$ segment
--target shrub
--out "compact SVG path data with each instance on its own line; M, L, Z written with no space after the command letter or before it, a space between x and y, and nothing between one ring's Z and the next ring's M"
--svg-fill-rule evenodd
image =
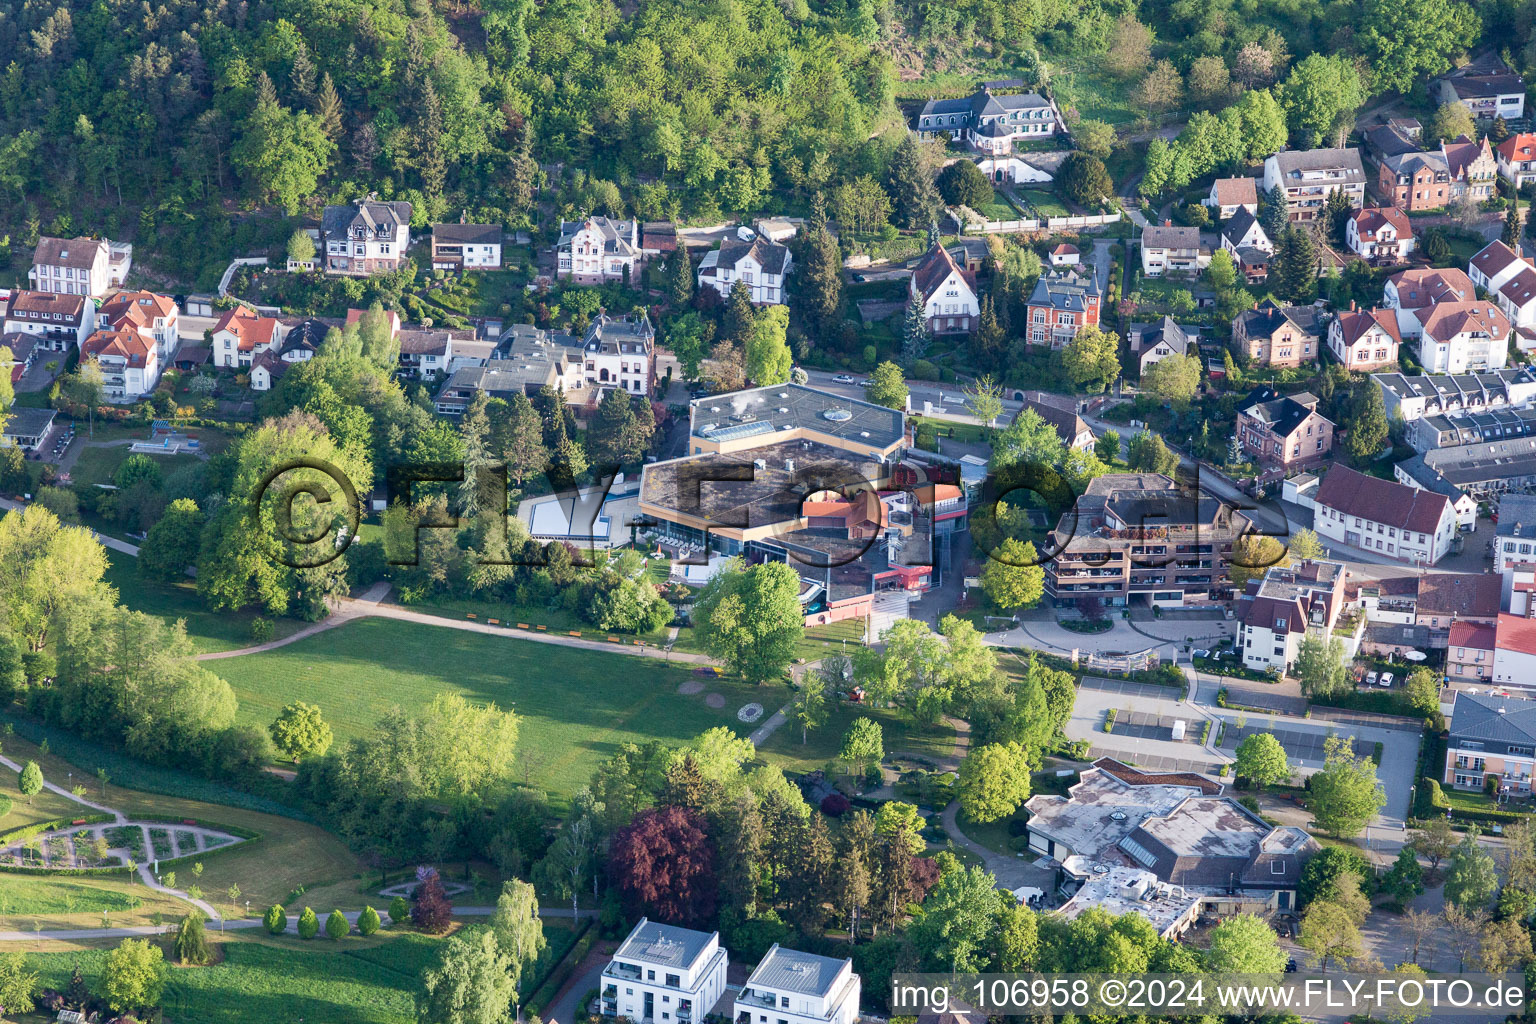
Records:
M268 643L274 636L274 627L272 621L257 615L250 624L250 637L257 644Z
M303 911L297 923L297 931L300 938L306 940L314 939L317 935L320 927L317 915L311 908L306 906Z
M399 925L404 923L410 918L410 906L407 900L402 896L395 896L391 902L388 912L392 925Z
M194 910L184 917L178 929L174 942L174 952L178 961L184 964L204 965L210 962L211 956L204 926L202 912Z
M381 921L378 912L370 906L366 906L359 916L358 923L358 930L362 936L371 936L381 929Z
M850 803L847 797L840 793L835 792L826 796L820 803L820 808L823 813L833 817L839 817L848 810Z
M287 927L286 910L281 904L273 904L266 912L264 916L264 925L270 934L277 935L284 933Z
M333 940L337 940L349 934L351 927L344 914L338 909L333 909L326 922L326 934Z

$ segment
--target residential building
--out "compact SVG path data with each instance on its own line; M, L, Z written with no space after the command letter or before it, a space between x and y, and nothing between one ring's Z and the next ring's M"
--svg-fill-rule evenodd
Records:
M748 290L754 305L776 305L785 302L785 281L791 271L792 257L788 247L758 235L749 242L726 237L719 247L706 253L698 269L698 288L714 288L723 299L728 297L737 281L742 282Z
M930 332L936 334L967 333L975 329L980 310L975 275L961 267L950 252L942 246L933 246L912 273L909 282L909 297L918 301L924 310Z
M96 296L104 294L111 285L110 268L110 244L107 240L82 237L66 239L43 236L39 240L34 251L32 266L28 278L32 288L38 291L71 295Z
M1334 464L1323 478L1317 490L1314 529L1321 537L1415 565L1433 565L1449 551L1456 532L1456 519L1449 500L1444 495L1362 474L1346 466Z
M1289 219L1293 221L1313 221L1322 213L1329 193L1342 189L1355 209L1363 205L1366 178L1358 149L1352 148L1335 148L1300 151L1283 151L1266 158L1262 183L1267 193L1280 185L1286 196Z
M48 350L68 352L78 347L96 326L94 301L86 295L22 290L13 293L6 312L3 328L4 333L21 332L37 337L39 346Z
M1437 96L1437 103L1461 103L1477 118L1491 120L1498 116L1507 120L1522 118L1526 91L1522 78L1510 68L1496 52L1490 52L1448 72L1431 83L1431 94Z
M152 390L159 377L161 365L158 361L158 351L153 340L130 328L116 329L95 330L83 343L81 349L82 359L96 359L100 367L105 397L113 403L138 400Z
M1401 337L1395 313L1387 309L1359 310L1352 301L1349 309L1337 314L1329 324L1327 338L1328 349L1350 373L1364 372L1397 366Z
M1141 261L1143 273L1149 277L1158 277L1167 274L1196 275L1210 265L1211 248L1202 242L1200 231L1195 227L1174 226L1168 221L1161 225L1149 225L1143 229L1141 239Z
M1409 423L1426 416L1478 413L1503 408L1525 408L1536 404L1536 369L1526 365L1464 375L1422 375L1410 376L1397 373L1376 374L1372 376L1381 389L1388 419L1400 417Z
M1455 701L1448 731L1444 770L1440 784L1463 790L1484 790L1491 777L1500 793L1529 795L1532 788L1532 773L1536 763L1536 700L1485 693L1474 694L1463 690L1455 693ZM1499 625L1493 682L1528 680L1536 669L1536 621L1504 615Z
M1147 473L1113 473L1093 479L1050 536L1049 548L1060 553L1045 566L1045 595L1057 607L1069 606L1086 597L1117 607L1135 603L1159 606L1212 606L1231 598L1229 567L1233 542L1249 525L1249 519L1216 499L1183 487L1166 475Z
M478 393L485 393L488 397L508 399L519 392L531 396L547 385L564 391L568 406L582 387L580 346L560 344L550 340L543 349L520 348L509 357L472 361L453 370L433 401L435 409L441 415L457 416L462 414Z
M1488 682L1492 677L1497 631L1496 627L1485 624L1459 621L1452 623L1449 630L1445 675L1452 681L1475 682Z
M642 917L601 972L600 993L603 1016L622 1018L642 1024L701 1024L725 992L728 957L717 932L705 932L654 922Z
M4 423L0 443L17 446L26 451L36 451L42 447L48 436L58 412L52 409L15 406L9 412Z
M1399 464L1407 470L1419 461L1446 485L1459 489L1473 499L1484 499L1511 491L1536 487L1536 438L1528 436L1499 441L1475 443L1431 450ZM1471 517L1462 517L1462 524L1470 528ZM1450 494L1445 485L1436 490Z
M1444 302L1415 310L1412 318L1398 318L1404 339L1412 339L1421 364L1427 372L1457 374L1502 368L1507 363L1511 326L1508 316L1488 301Z
M1269 264L1273 256L1274 246L1255 216L1241 205L1227 221L1221 232L1221 246L1231 254L1235 264L1250 283L1256 283L1267 278Z
M269 391L293 364L282 359L276 352L269 350L258 354L253 359L249 373L250 386L253 391L262 392Z
M1395 208L1366 207L1351 214L1345 225L1346 244L1349 249L1368 261L1394 263L1403 262L1412 251L1415 243L1412 226L1406 214Z
M401 330L397 336L399 344L399 363L401 370L421 379L440 374L451 374L462 367L480 365L496 355L500 347L494 343L477 341L472 332L435 328ZM537 328L519 324L509 329L509 335L524 329L539 333ZM502 355L506 359L516 359L511 355Z
M231 368L251 365L257 355L280 346L286 333L286 326L277 318L261 315L246 306L238 306L224 312L211 331L214 366Z
M405 201L382 201L371 195L347 205L326 206L322 214L321 230L324 241L325 269L327 273L354 276L365 276L398 270L405 260L410 243L409 229L413 205Z
M1069 267L1076 267L1081 265L1081 252L1077 246L1065 242L1059 244L1052 249L1048 258L1051 267L1057 269Z
M1398 209L1414 212L1444 208L1452 199L1451 175L1443 153L1414 150L1409 152L1384 157L1380 163L1376 189L1382 199Z
M1443 495L1450 501L1458 529L1468 531L1474 529L1478 510L1477 501L1461 487L1447 479L1443 474L1444 469L1430 466L1425 460L1423 455L1416 455L1393 465L1393 478L1400 483Z
M585 285L595 285L610 281L637 280L636 274L642 262L637 222L633 220L619 220L594 214L581 220L560 222L560 235L556 245L556 277Z
M985 238L976 236L960 236L949 248L950 254L963 269L974 274L982 274L991 255Z
M675 224L669 221L642 222L640 229L640 246L642 258L647 261L664 256L669 256L680 248ZM760 232L773 241L784 241L768 231ZM795 230L790 230L789 237L793 236ZM683 252L686 256L686 245Z
M1484 411L1456 413L1452 415L1437 414L1406 421L1406 438L1417 451L1426 452L1434 449L1472 445L1488 441L1525 437L1536 434L1536 409L1528 407L1512 407L1497 406Z
M474 270L500 270L502 265L503 230L499 224L442 223L431 226L432 263L433 269L453 271Z
M1281 395L1272 388L1260 387L1251 392L1236 410L1235 431L1244 450L1265 465L1288 472L1328 459L1332 453L1334 424L1317 411L1318 397L1305 392L1292 396Z
M1499 175L1517 189L1536 181L1536 134L1522 132L1511 135L1495 148Z
M1441 141L1441 152L1445 160L1452 186L1451 198L1459 201L1464 195L1481 204L1495 195L1498 172L1497 158L1491 145L1486 137L1476 142L1461 136L1452 141Z
M1232 339L1235 348L1255 366L1295 367L1316 362L1321 340L1321 328L1317 308L1313 306L1279 306L1269 299L1240 314L1233 322Z
M589 326L582 343L584 382L588 385L617 387L632 394L648 397L655 384L654 329L646 314L613 316L601 312Z
M840 960L783 948L775 943L755 968L736 998L734 1008L734 1024L857 1024L862 979L852 969L851 957Z
M1499 504L1493 562L1494 571L1501 574L1509 573L1517 566L1536 566L1536 495L1510 494L1502 497Z
M180 311L171 297L142 290L131 292L118 292L106 300L97 310L97 327L124 330L132 330L148 339L156 348L158 365L163 368L172 360L180 342L179 329Z
M1397 272L1388 278L1383 290L1383 305L1397 311L1400 329L1405 337L1417 330L1418 321L1414 312L1442 302L1464 302L1476 299L1474 284L1465 272L1456 268L1417 268Z
M1219 219L1224 220L1231 218L1238 209L1245 209L1248 213L1256 215L1258 211L1257 180L1250 177L1236 177L1232 178L1218 178L1213 181L1210 192L1201 203L1210 208Z
M1095 275L1090 267L1086 274L1071 270L1041 274L1027 301L1027 340L1030 345L1049 344L1052 349L1061 349L1072 340L1080 329L1086 326L1097 326L1100 322L1102 294Z
M1501 579L1491 573L1427 572L1417 577L1413 624L1431 630L1448 631L1455 622L1466 622L1492 626L1497 624L1501 605Z
M1235 648L1241 652L1244 667L1254 671L1266 672L1273 669L1282 674L1289 672L1299 653L1301 642L1309 632L1326 640L1333 637L1345 604L1345 583L1347 574L1342 563L1322 560L1304 560L1295 566L1270 566L1260 579L1251 580L1240 602L1238 613L1240 623Z
M1499 240L1495 240L1474 255L1468 266L1468 274L1473 283L1490 294L1516 329L1525 329L1521 334L1536 333L1530 329L1536 328L1536 271L1531 260Z
M1144 375L1149 368L1162 359L1175 355L1186 355L1199 356L1198 337L1198 327L1178 325L1171 317L1166 316L1154 323L1131 323L1126 331L1131 354L1137 358L1140 374Z
M1071 897L1058 912L1070 919L1096 906L1115 916L1130 913L1149 922L1161 937L1178 938L1199 916L1294 911L1302 866L1320 847L1302 830L1292 826L1271 826L1224 793L1223 786L1193 772L1151 773L1109 758L1101 758L1080 774L1065 796L1039 794L1028 799L1028 852L1059 865L1060 888Z
M1022 408L1015 417L1030 409L1047 423L1054 427L1058 436L1068 449L1089 449L1095 444L1095 437L1092 430L1077 412L1075 400L1069 397L1038 391L1024 393Z
M961 99L929 99L915 118L911 128L920 138L927 139L944 136L994 157L1012 152L1015 141L1052 138L1064 129L1060 114L1052 100L1035 92L1022 91L1023 82L1012 80L984 83L974 95Z

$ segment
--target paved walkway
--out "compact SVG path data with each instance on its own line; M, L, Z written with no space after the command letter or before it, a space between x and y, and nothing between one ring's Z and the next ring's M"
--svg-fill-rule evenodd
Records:
M107 548L137 557L139 551L138 546L129 543L91 530L93 536ZM0 498L0 510L20 510L26 507L25 503L6 498Z
M1040 867L1033 863L1032 855L1027 853L1021 856L1006 856L975 842L965 835L958 824L959 802L953 800L942 812L941 819L945 829L956 845L979 857L986 869L995 876L999 888L1011 891L1022 886L1032 886L1049 893L1054 889L1055 869Z

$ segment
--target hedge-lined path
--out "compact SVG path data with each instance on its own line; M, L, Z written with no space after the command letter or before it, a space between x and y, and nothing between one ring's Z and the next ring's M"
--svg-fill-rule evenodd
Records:
M107 823L72 825L37 834L24 841L0 847L0 862L21 866L31 844L35 843L43 866L55 869L89 869L95 867L94 858L81 856L80 847L100 839L108 840L107 857L116 856L121 864L131 860L149 865L161 860L168 860L224 848L245 841L240 837L213 828L168 822L126 820ZM163 832L171 850L163 856L156 856L153 832ZM126 836L108 834L137 829L137 842L123 842ZM66 848L61 854L54 840L65 842Z
M75 794L57 784L45 779L43 788L95 812L111 815L113 821L99 826L104 828L117 827L132 824L124 814L116 809ZM165 886L154 877L147 864L139 864L138 875L148 888L199 907L210 920L220 919L221 915L212 905L200 899L195 899L185 892ZM0 756L0 764L19 773L23 766L8 757ZM117 854L127 860L127 850L108 851ZM146 849L154 849L145 834ZM67 830L72 833L76 827ZM186 830L192 827L182 826ZM227 834L215 833L222 836Z

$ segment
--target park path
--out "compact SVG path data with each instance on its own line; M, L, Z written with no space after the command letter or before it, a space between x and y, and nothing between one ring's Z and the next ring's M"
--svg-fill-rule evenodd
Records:
M139 552L139 547L124 541L97 532L93 530L92 535L104 546L110 549L136 557ZM27 507L27 503L5 498L0 498L0 510L21 510Z

